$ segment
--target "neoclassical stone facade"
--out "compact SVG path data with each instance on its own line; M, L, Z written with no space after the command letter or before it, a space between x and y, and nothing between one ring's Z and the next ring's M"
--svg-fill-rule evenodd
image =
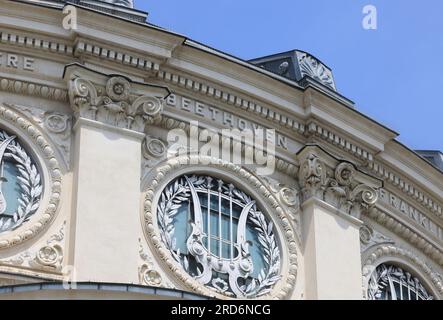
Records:
M443 173L437 162L427 162L442 154L427 151L423 158L395 140L398 134L357 111L355 104L338 92L331 69L309 53L297 50L245 62L176 34L146 23L147 14L135 9L133 1L76 1L0 1L0 299L43 298L119 298L152 299L162 298L275 299L443 299Z

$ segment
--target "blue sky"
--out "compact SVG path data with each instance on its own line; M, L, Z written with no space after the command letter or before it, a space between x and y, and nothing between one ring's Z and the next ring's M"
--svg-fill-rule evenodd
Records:
M135 0L137 8L150 12L148 21L243 59L248 59L299 48L309 52L332 68L339 92L354 101L358 110L401 134L398 140L413 149L428 149L443 150L443 0L373 0L369 1L353 0L275 0L271 1L233 0L206 1L202 0L165 0L157 1ZM378 30L366 30L362 28L363 6L371 4L377 8Z

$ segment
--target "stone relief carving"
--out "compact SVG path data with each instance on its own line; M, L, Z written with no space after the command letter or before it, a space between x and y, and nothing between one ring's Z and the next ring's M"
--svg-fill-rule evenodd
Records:
M161 238L171 255L183 268L192 277L212 290L227 296L246 297L258 297L269 293L274 285L280 278L280 249L275 236L273 225L264 215L256 205L256 201L231 183L227 183L220 179L216 180L209 176L192 175L179 177L163 191L157 209L157 215ZM220 205L219 210L220 228L226 227L231 229L231 241L226 234L224 239L231 242L230 253L222 252L222 240L217 244L221 247L219 252L205 242L205 232L210 234L208 242L213 242L212 236L216 231L204 227L204 213L200 205L200 196L213 200L218 196ZM187 207L187 203L193 203L193 211L192 232L187 241L186 252L179 252L176 234L176 217L183 205ZM239 285L238 280L248 278L254 269L254 263L249 247L252 246L261 251L264 265L260 271L260 276L252 279L250 283ZM240 211L234 212L234 207L241 208L238 225L227 222L222 223L222 199L230 202L230 216L232 221L234 215ZM248 240L246 234L248 228L255 231L260 241ZM222 275L227 275L229 283L224 280ZM193 262L197 262L198 268L193 268ZM233 233L237 233L237 239L233 240Z
M368 288L370 280L378 265L382 263L392 261L392 259L399 260L397 259L403 260L416 268L417 272L416 273L426 277L429 283L433 286L433 290L441 299L443 296L443 283L441 274L435 272L431 266L427 264L424 260L408 250L389 244L382 244L368 251L363 259L362 267L363 281L363 297L367 299L368 297Z
M128 80L122 77L117 76L109 78L104 88L94 84L89 80L79 77L70 80L69 87L69 92L71 103L77 116L100 122L121 128L137 131L143 133L145 130L145 124L152 124L160 115L163 109L164 100L156 97L136 94L132 93L131 84Z
M294 185L290 187L286 185L281 183L274 179L268 176L262 176L261 179L268 188L273 192L277 199L279 199L282 204L287 209L286 211L288 215L295 224L295 226L300 235L301 234L300 225L300 198L301 194L298 186Z
M306 200L311 197L317 197L322 198L325 190L326 184L326 167L316 154L309 154L305 161L300 165L299 173L298 175L299 181L302 191L303 200Z
M55 146L57 147L68 168L70 167L70 159L72 119L70 115L58 112L46 111L34 106L31 107L13 104L15 105L8 105L26 115L36 124L45 129L47 133L53 141Z
M388 264L380 264L372 274L369 282L367 296L368 300L382 300L386 299L391 300L433 300L434 298L427 290L418 278L409 272L396 265Z
M0 232L2 232L16 229L25 222L28 221L31 217L39 208L43 189L40 173L34 161L16 139L16 136L11 136L5 131L0 131L0 166ZM8 174L5 169L7 164L12 165L17 172L6 178ZM18 202L15 207L13 203L6 203L12 198L16 198ZM14 186L11 192L11 187L3 187L4 182Z
M68 98L68 95L66 90L37 83L30 82L12 79L8 78L0 77L0 90L13 93L34 96L41 98L64 102L67 102Z
M312 197L320 199L332 205L338 209L357 218L359 218L363 211L368 211L376 202L378 198L378 194L375 188L363 182L359 182L357 178L357 171L353 164L346 162L338 162L338 164L332 164L331 162L327 165L325 160L321 159L317 154L310 152L301 160L301 163L298 175L303 202ZM358 175L364 175L362 172Z
M44 189L48 194L47 200L44 203L43 211L39 212L41 208L38 209L35 215L31 217L30 221L11 233L6 234L0 238L0 248L5 248L17 245L39 233L48 223L52 221L55 216L60 201L61 183L61 173L59 164L57 159L54 155L54 151L49 143L39 129L23 116L15 112L11 106L5 104L0 106L0 119L7 122L12 126L16 126L18 131L23 132L22 138L28 139L35 147L35 152L39 152L43 159L42 170L47 170L48 174L48 178L44 183Z
M400 222L396 219L392 217L387 213L375 207L374 207L369 210L363 213L373 220L401 237L420 250L426 255L433 259L441 266L443 266L443 252L437 247L412 229Z
M46 128L50 131L54 133L60 133L65 132L68 128L68 126L69 116L54 112L55 113L45 113L45 117L44 122Z
M326 86L334 90L335 90L335 85L331 70L314 57L306 53L301 52L297 52L297 56L300 69L302 77L306 75L311 77Z
M0 260L0 264L21 267L30 268L45 271L61 273L62 268L62 264L64 256L63 254L63 250L65 235L66 220L57 233L53 234L46 242L45 244L35 251L28 250L8 259Z
M285 272L281 273L282 278L266 296L278 299L282 299L289 296L293 292L297 275L298 266L297 257L297 249L299 240L296 239L296 233L291 225L290 221L285 213L285 210L273 193L266 188L261 181L248 171L231 163L222 160L214 161L216 159L195 155L188 155L167 160L164 164L157 166L152 172L152 177L148 177L150 182L145 193L144 213L145 225L145 235L148 242L152 243L159 257L169 268L174 275L189 289L197 293L212 297L226 298L227 297L207 288L191 277L187 273L180 264L175 261L161 237L158 227L156 205L156 197L163 191L165 182L170 181L171 175L177 169L182 169L186 164L195 163L208 163L208 169L212 167L224 170L227 175L231 175L243 180L254 189L258 191L263 202L273 210L278 218L275 227L279 226L283 231L281 234L284 240L283 247L286 252L282 258L282 265L286 265ZM223 290L222 283L213 283L213 285ZM188 170L192 170L191 166Z
M142 169L143 177L147 172L148 170L166 158L168 149L167 145L161 140L147 135L143 141L142 146L142 152L143 158Z
M370 226L366 224L360 228L360 236L361 248L361 252L364 252L376 245L383 244L394 244L394 241L390 238L386 236L385 236Z
M145 251L142 244L141 239L139 239L139 249L140 257L143 261L143 264L139 268L139 278L140 284L151 286L155 286L157 287L163 285L163 280L159 272L156 271L152 259Z

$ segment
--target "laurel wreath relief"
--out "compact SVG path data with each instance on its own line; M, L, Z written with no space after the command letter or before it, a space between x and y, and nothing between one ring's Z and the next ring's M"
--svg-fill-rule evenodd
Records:
M18 199L19 204L17 210L11 215L0 215L0 233L9 230L14 230L25 222L29 220L32 215L36 212L39 207L43 188L40 175L35 165L30 157L17 141L13 140L7 147L7 151L4 155L6 159L15 162L18 173L17 179L20 190L20 195ZM4 140L10 137L5 131L0 131L0 139Z
M279 274L280 270L280 251L273 232L273 226L272 222L267 222L265 217L262 212L252 209L249 214L248 218L258 235L258 240L262 247L264 254L265 267L260 272L257 278L252 280L249 284L241 287L244 297L259 297L269 293L276 282L281 278ZM174 218L178 213L181 206L185 201L189 201L190 196L190 189L185 178L180 178L165 188L161 195L157 210L158 222L161 238L174 259L188 272L189 264L186 257L181 258L179 250L176 246ZM195 175L187 178L196 188L201 187L205 188L206 179L200 176ZM233 195L244 203L248 203L253 200L243 192L237 189L233 189Z

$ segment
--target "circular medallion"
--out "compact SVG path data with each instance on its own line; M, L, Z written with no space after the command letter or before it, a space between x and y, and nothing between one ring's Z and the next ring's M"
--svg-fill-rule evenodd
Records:
M164 155L166 151L166 147L164 143L160 140L155 138L147 137L144 139L143 146L143 155L148 159L152 157L156 158L160 158Z
M129 98L130 90L130 85L129 81L122 77L114 77L110 79L109 80L106 86L106 92L107 94L112 100L117 101L123 101L128 99Z
M52 114L48 116L47 116L45 120L45 124L46 126L51 132L58 133L64 132L67 128L67 123L68 117L64 115L58 114Z

